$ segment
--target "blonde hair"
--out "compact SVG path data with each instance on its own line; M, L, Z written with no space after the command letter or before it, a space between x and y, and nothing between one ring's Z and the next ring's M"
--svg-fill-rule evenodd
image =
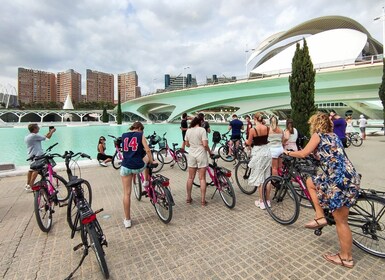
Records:
M274 116L270 117L270 126L273 131L275 131L277 129L278 125L278 119L277 117L273 115Z
M310 126L310 134L319 133L329 133L333 132L333 123L330 119L328 114L321 112L317 112L317 113L311 116L308 122Z
M260 122L262 123L263 122L263 118L264 116L262 112L258 112L254 114L254 119L255 119Z

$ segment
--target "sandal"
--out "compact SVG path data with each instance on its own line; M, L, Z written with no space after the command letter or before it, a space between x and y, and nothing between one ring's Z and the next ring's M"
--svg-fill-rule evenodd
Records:
M323 227L327 225L328 224L326 218L324 217L319 217L321 218L317 218L310 222L304 225L305 228L312 229L318 229ZM326 220L325 221L325 222L322 223L317 221L323 220L322 219Z
M201 203L202 208L203 207L207 206L208 202L206 201L202 202Z
M329 262L333 264L342 266L350 269L354 267L354 263L352 259L351 260L343 259L341 257L339 253L335 253L337 254L326 254L322 255L323 258ZM331 258L336 256L338 256L337 262L336 260L335 260Z
M188 204L190 204L194 201L193 200L191 197L190 199L186 199L186 203Z

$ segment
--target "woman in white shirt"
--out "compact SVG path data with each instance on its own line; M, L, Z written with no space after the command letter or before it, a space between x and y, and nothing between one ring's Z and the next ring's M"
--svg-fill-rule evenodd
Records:
M272 157L272 175L278 175L278 170L280 167L282 163L280 156L283 152L284 151L283 146L283 133L282 129L278 126L278 120L276 116L272 116L270 119L270 127L268 140L269 142L269 146Z
M292 119L287 119L286 122L286 128L284 132L284 146L285 150L288 150L297 151L298 149L296 142L298 137L298 132L296 128L294 128Z

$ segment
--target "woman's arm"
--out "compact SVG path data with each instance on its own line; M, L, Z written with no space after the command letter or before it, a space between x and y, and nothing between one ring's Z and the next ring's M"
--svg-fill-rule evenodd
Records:
M247 146L251 146L251 144L252 144L255 133L255 130L254 129L250 129L249 131L249 135L247 140L245 142Z
M150 165L152 162L153 164L154 159L152 157L151 150L148 145L147 142L146 138L145 137L143 133L142 136L142 143L145 151L148 157Z
M285 151L285 154L289 155L293 157L300 158L304 158L311 154L317 147L320 142L320 138L318 134L316 133L314 133L307 144L304 148L304 149L297 151Z
M285 145L288 140L289 140L291 132L290 134L290 132L287 128L284 132L283 141L283 145Z

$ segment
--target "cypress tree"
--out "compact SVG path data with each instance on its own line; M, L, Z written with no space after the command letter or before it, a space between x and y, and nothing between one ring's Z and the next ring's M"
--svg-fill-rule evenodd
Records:
M305 38L302 50L299 43L296 44L296 50L292 62L292 72L289 78L289 82L291 97L291 117L297 130L303 135L309 136L309 128L308 121L311 115L315 113L317 109L314 103L315 83L315 71L309 53L308 47Z
M116 121L117 119L117 124L122 124L122 117L121 102L120 94L118 92L118 101L117 114Z
M385 136L385 59L383 59L383 71L382 82L379 88L379 96L383 106L383 115L384 133Z
M106 107L103 108L102 121L103 123L107 123L108 122L108 118L107 109Z

